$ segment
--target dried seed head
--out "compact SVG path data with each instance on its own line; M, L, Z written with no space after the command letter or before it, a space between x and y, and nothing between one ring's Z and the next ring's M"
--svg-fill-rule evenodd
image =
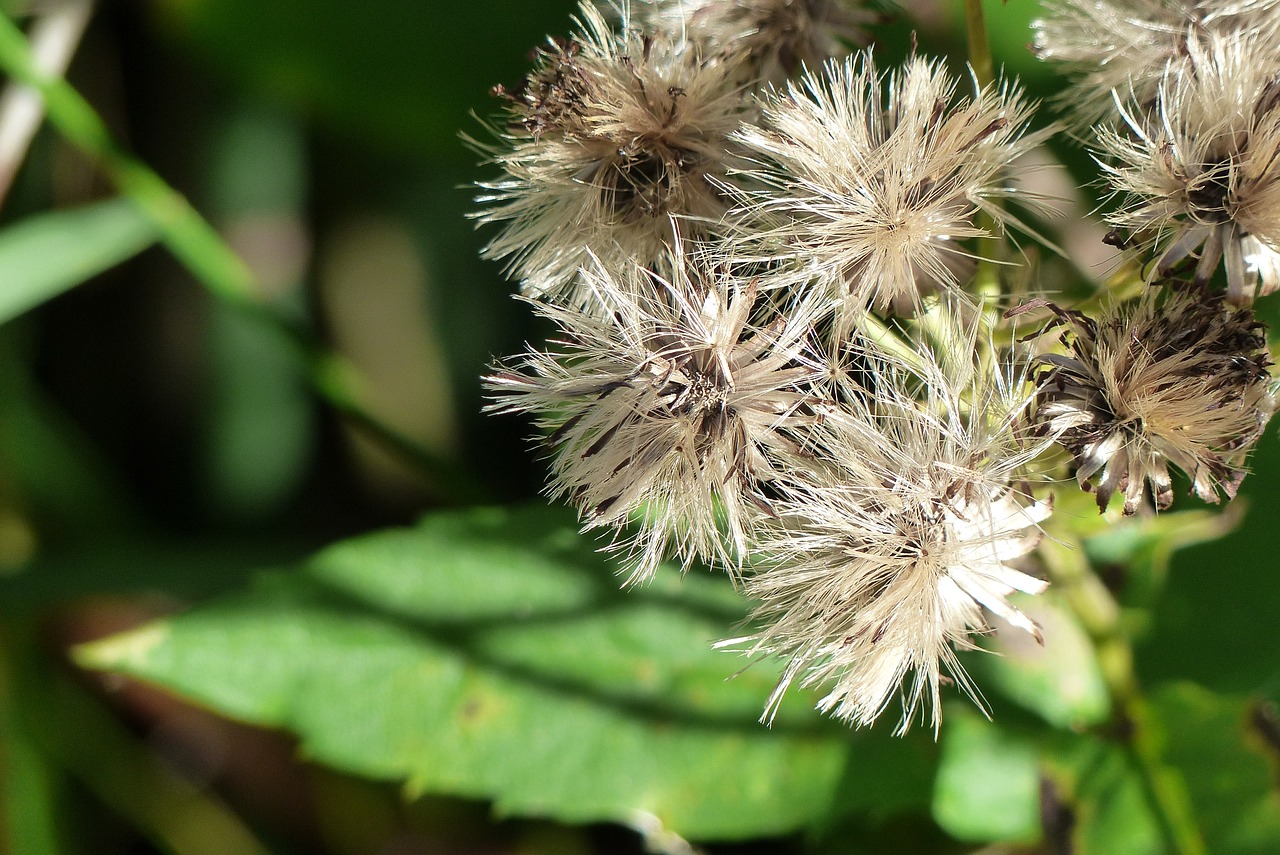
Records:
M1196 71L1163 78L1153 108L1147 113L1124 113L1126 125L1100 132L1101 162L1122 204L1107 220L1113 225L1137 233L1156 254L1155 275L1168 276L1188 257L1200 252L1194 278L1201 284L1210 280L1219 262L1224 260L1230 301L1241 306L1280 287L1276 256L1280 246L1280 51L1269 57L1254 41L1214 37L1192 46L1189 61Z
M597 260L612 272L655 261L674 240L671 216L687 217L686 236L721 219L726 207L717 183L723 181L732 158L729 135L738 126L744 107L744 92L725 64L704 61L690 42L668 35L637 32L624 20L625 32L614 34L598 8L584 2L578 20L579 31L568 42L553 42L537 54L536 67L519 93L500 92L508 101L507 127L497 144L481 148L506 173L500 180L481 184L487 209L478 215L479 221L504 224L501 232L486 246L485 257L508 259L526 295L591 306L590 290L578 278L579 269Z
M666 280L648 271L635 271L632 282L622 283L602 268L584 272L584 280L603 310L586 314L573 308L536 304L539 311L559 324L558 351L528 353L519 370L499 370L485 380L490 391L499 397L490 410L533 412L550 432L554 472L553 495L567 497L577 506L588 528L607 527L619 533L615 544L626 551L633 583L647 579L670 550L687 566L693 559L716 560L736 573L747 543L761 484L775 477L773 459L777 448L789 446L788 431L807 417L799 414L821 369L804 355L810 320L802 314L776 314L759 319L755 287L676 256ZM637 524L633 537L621 533L630 520Z
M753 227L745 230L732 251L745 260L784 262L768 285L798 287L814 281L822 298L838 306L841 332L869 306L905 313L916 310L922 295L939 288L956 289L969 257L960 241L987 235L974 221L981 210L1001 224L1007 216L995 201L1012 195L1001 180L1007 165L1043 137L1024 133L1032 108L1013 87L987 88L970 97L956 94L957 84L941 64L913 57L901 71L883 76L866 53L853 59L811 72L764 102L761 126L743 128L738 137L759 166L748 173L766 189L741 194L739 217Z
M940 723L939 695L945 672L974 695L954 651L972 646L971 634L988 630L984 609L1038 637L1038 628L1006 599L1014 590L1039 593L1046 583L1009 565L1035 548L1050 507L1013 485L1037 450L1019 446L1013 426L1029 402L1026 383L984 384L972 373L961 376L930 366L916 376L883 362L862 411L853 406L832 414L814 430L810 465L798 460L778 484L777 518L761 528L761 566L747 578L746 593L760 601L754 616L763 627L756 636L723 644L749 642L752 653L776 653L786 658L786 668L765 712L768 719L791 683L831 686L819 707L859 726L874 722L897 690L905 708L899 731L907 729L922 705L929 705L935 730Z
M1034 49L1041 58L1065 63L1078 81L1058 99L1083 128L1103 120L1115 110L1112 91L1118 92L1130 108L1145 109L1155 98L1163 75L1179 76L1191 72L1189 58L1192 45L1210 35L1245 38L1262 37L1273 40L1280 34L1280 2L1273 0L1120 0L1045 0L1045 16L1033 23L1035 35Z
M728 56L751 82L781 82L797 73L802 67L817 68L827 60L848 55L852 46L864 46L870 42L866 27L881 20L882 14L852 0L667 0L650 0L647 16L657 27L686 35L703 46L704 56Z
M1124 494L1124 514L1134 514L1143 503L1149 486L1156 509L1167 509L1174 500L1169 466L1177 467L1192 480L1192 490L1204 501L1217 504L1220 494L1232 499L1245 473L1246 460L1272 413L1275 403L1265 331L1249 309L1226 306L1223 294L1197 289L1170 292L1162 299L1159 289L1149 289L1139 300L1115 305L1097 322L1075 312L1058 311L1066 327L1067 355L1046 355L1034 420L1040 432L1054 437L1075 457L1078 481L1085 490L1096 490L1098 507L1104 511L1115 491Z

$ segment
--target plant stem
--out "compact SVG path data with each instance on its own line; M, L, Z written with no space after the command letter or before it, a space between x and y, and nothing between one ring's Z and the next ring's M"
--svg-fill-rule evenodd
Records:
M1205 855L1206 848L1177 773L1162 763L1156 735L1151 727L1146 703L1134 671L1132 647L1122 625L1120 607L1089 565L1081 543L1062 532L1056 532L1042 543L1041 552L1056 590L1060 591L1092 641L1112 704L1111 734L1119 740L1142 787L1147 803L1164 839L1166 850L1171 855Z
M154 222L166 247L210 293L241 311L261 325L285 337L293 347L315 391L334 408L416 467L443 493L460 502L479 499L474 485L452 464L379 419L364 406L359 373L340 356L323 348L309 331L288 321L264 304L252 272L193 206L149 167L121 147L93 107L59 75L44 73L36 66L25 36L7 16L0 14L0 67L16 81L30 87L43 99L49 120L70 143L91 157L116 188Z
M978 294L987 299L989 313L998 312L1001 293L997 258L1000 254L1003 243L996 216L985 210L978 210L974 225L991 237L985 239L979 238L977 242L977 253L978 259L974 282ZM995 82L994 65L985 20L982 0L963 0L968 47L968 60L978 91L989 89Z
M229 852L247 855L270 855L267 848L225 802L170 771L120 725L111 712L53 662L38 656L39 641L26 621L0 624L0 676L10 697L0 698L12 723L19 725L44 763L76 779L100 801L130 822L161 851L177 855L218 855Z
M864 336L909 365L918 368L923 367L923 358L913 345L904 340L901 335L888 324L868 312L863 318L859 319L859 330Z
M982 0L964 0L965 19L968 45L969 63L979 87L985 88L993 83L995 79L993 61L984 16Z

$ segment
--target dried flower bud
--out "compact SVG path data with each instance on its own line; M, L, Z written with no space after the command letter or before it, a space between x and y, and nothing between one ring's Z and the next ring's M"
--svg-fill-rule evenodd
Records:
M746 593L760 601L754 617L763 627L757 636L721 643L726 646L750 642L750 652L781 654L788 664L765 712L768 719L791 683L832 686L818 706L858 726L873 723L897 689L905 708L899 730L906 729L923 703L930 705L935 730L940 723L939 692L946 671L969 693L974 694L954 652L972 646L971 634L988 630L984 608L1038 638L1038 628L1006 599L1015 590L1038 594L1046 583L1009 565L1034 549L1051 508L1013 485L1038 449L1019 446L1013 426L1030 401L1025 382L985 383L975 372L959 376L929 364L916 376L884 362L874 373L876 388L867 390L865 410L853 406L833 413L813 431L811 464L798 461L778 484L777 519L763 524L760 544L761 566L747 578Z
M1275 399L1264 329L1249 309L1226 306L1223 295L1199 289L1171 291L1162 300L1159 289L1149 289L1139 300L1117 304L1096 322L1077 312L1058 311L1066 327L1067 355L1045 355L1035 419L1039 431L1054 437L1076 458L1078 484L1086 490L1096 490L1098 507L1104 511L1115 491L1124 494L1124 514L1134 514L1143 502L1149 484L1156 509L1167 509L1174 499L1169 466L1177 467L1191 479L1193 492L1206 502L1218 503L1220 493L1232 499L1245 473L1245 461L1272 414Z
M798 413L821 369L803 354L810 321L802 314L777 314L758 324L755 287L676 258L669 281L642 269L624 284L601 267L583 274L603 310L587 314L570 307L535 304L560 327L558 352L529 352L520 371L499 370L485 380L490 391L501 396L490 410L533 412L551 433L555 496L566 496L579 508L588 528L607 527L617 530L631 567L631 583L647 579L671 549L687 566L693 559L718 560L734 572L745 550L760 483L775 477L772 449L791 445L784 433L805 417ZM630 539L621 536L622 527L638 519L638 532Z
M491 206L477 217L482 222L504 223L502 231L486 246L485 257L508 259L526 295L591 306L590 290L578 280L579 269L597 261L613 272L654 262L674 240L671 216L686 217L685 237L722 219L726 206L719 189L732 159L728 138L743 114L745 93L724 63L704 62L691 43L670 35L641 33L628 28L615 35L598 9L584 2L578 20L580 31L566 43L553 42L539 53L537 65L520 92L504 93L509 103L508 127L499 144L482 148L505 173L504 179L479 185L489 192L478 199Z

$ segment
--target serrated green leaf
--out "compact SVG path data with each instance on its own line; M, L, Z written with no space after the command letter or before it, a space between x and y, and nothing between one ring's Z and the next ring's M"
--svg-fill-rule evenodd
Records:
M820 851L832 851L843 831L841 822L853 818L866 829L866 824L881 825L908 815L914 818L929 813L933 784L938 762L938 746L931 732L918 729L901 736L890 737L891 724L883 722L868 735L859 734L854 756L855 762L848 765L836 799L837 811L829 827L817 829L824 846Z
M484 510L430 517L416 528L375 534L334 546L295 572L269 574L243 594L81 649L79 661L153 681L243 721L292 729L300 738L304 754L318 761L373 778L406 780L410 793L434 792L493 799L500 813L550 816L566 821L658 822L687 838L741 838L792 831L829 814L856 740L793 698L769 730L755 721L778 673L765 662L733 678L743 661L710 648L746 611L725 580L694 573L683 579L670 567L644 589L619 593L612 566L572 529L572 520L558 509L532 508L520 511Z
M5 322L131 257L152 244L159 237L155 226L128 200L116 199L76 209L34 216L0 230L0 324Z
M1040 836L1039 797L1040 777L1036 747L1030 739L999 727L971 709L949 710L942 734L941 755L934 793L932 813L939 825L958 839L973 842L1035 842Z

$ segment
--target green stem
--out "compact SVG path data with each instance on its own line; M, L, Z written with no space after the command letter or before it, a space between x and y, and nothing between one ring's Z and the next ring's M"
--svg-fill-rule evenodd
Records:
M978 260L974 283L977 293L987 301L987 310L990 315L999 312L1001 289L997 259L1001 252L1003 241L995 215L985 210L979 210L975 218L975 225L990 238L979 238L977 242ZM979 90L986 90L995 84L994 64L986 25L982 0L965 0L964 7L969 63Z
M858 322L860 332L864 336L909 365L919 368L923 366L923 360L921 355L912 344L907 341L888 324L868 312Z
M49 766L74 778L104 804L134 825L158 850L173 855L216 855L231 852L247 855L268 855L269 850L232 810L218 798L168 771L142 744L125 731L108 709L63 671L59 665L38 655L39 641L26 621L0 625L0 673L14 697L5 700L12 708L10 716L28 734L33 748Z
M1122 625L1120 607L1089 565L1082 544L1061 532L1044 540L1041 551L1054 586L1064 597L1092 641L1112 704L1111 734L1119 740L1140 783L1148 805L1164 839L1166 850L1171 855L1205 855L1206 849L1195 818L1173 771L1162 763L1160 747L1150 726L1146 702L1134 671L1132 647Z
M265 305L252 272L193 206L149 167L121 147L93 107L62 77L43 74L35 65L25 36L7 16L0 14L0 67L13 79L34 89L43 98L49 120L68 141L94 159L107 178L155 224L165 246L212 294L291 342L315 390L334 408L411 463L445 493L460 502L478 499L475 487L458 468L380 420L363 405L358 372L339 356L321 347L309 332L292 324Z
M964 5L966 29L968 42L969 63L980 87L985 88L991 85L995 80L994 67L984 15L982 0L965 0Z

